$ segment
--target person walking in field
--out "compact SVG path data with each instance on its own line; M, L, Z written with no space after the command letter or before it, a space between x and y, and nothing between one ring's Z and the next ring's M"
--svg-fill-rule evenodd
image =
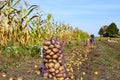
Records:
M96 43L95 37L94 34L91 34L89 39L87 39L85 40L85 44L88 48L92 48L95 47Z

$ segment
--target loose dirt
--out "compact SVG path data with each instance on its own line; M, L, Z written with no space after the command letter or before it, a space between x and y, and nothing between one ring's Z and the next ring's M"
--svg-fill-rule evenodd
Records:
M82 64L83 65L76 66L78 65L74 65L72 66L73 70L73 73L74 79L70 79L73 80L120 80L120 51L119 46L120 48L120 43L111 43L104 41L97 41L97 44L96 49L89 49L90 51L90 53L87 53L88 57ZM8 56L2 55L0 53L0 80L51 80L49 79L43 79L40 75L40 69L42 61L40 57L34 58L28 58L30 57L23 59L13 59ZM78 47L69 49L71 50L66 50L65 53L66 63L69 63L71 59L67 59L68 56L72 55L71 52L75 53L74 57L75 57L72 62L76 62L79 57L79 54L86 54L86 53L88 49L84 48L86 47ZM69 74L68 77L70 77Z
M97 48L96 49L91 51L89 55L89 59L82 68L82 69L87 68L85 69L87 73L85 79L83 80L120 80L120 52L119 45L120 43L111 43L104 41L98 41L97 46ZM98 72L97 76L96 74L95 76L95 72Z

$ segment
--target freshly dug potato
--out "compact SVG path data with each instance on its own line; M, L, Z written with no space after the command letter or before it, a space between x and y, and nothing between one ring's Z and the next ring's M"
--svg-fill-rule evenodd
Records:
M52 49L53 47L54 49L54 44L53 46L52 44L48 47Z
M53 59L49 59L48 62L53 62Z
M49 71L50 72L55 72L55 69L54 68L50 68Z
M58 53L62 54L62 49L61 51L60 49Z
M52 56L46 55L45 58L50 59L51 57Z
M62 60L58 60L58 61L61 65L63 63Z
M59 74L59 70L55 70L56 75L58 72Z
M65 70L63 70L59 72L61 74L65 73Z
M58 58L60 60L64 59L63 58L63 55L61 53Z
M63 65L62 67L61 65L59 68L60 71L63 71L64 69Z
M54 59L58 58L58 57L56 54L51 57Z
M48 50L48 46L43 46L44 51L45 50Z
M50 41L53 43L51 44L55 44L55 40Z
M60 54L60 57L63 58L63 54Z
M48 76L48 73L46 71L43 76L45 78L49 77Z
M53 60L54 63L57 63L57 60Z
M51 44L50 40L48 40L44 42L44 46L45 45L49 46Z
M47 76L50 78L54 77L50 74Z
M61 57L57 57L59 58L57 59L62 61L63 58Z
M54 48L52 49L54 53L57 53L59 50L56 48Z
M63 77L59 77L59 78L56 79L58 80L64 80L64 78ZM67 78L66 80L68 80Z
M52 51L50 49L44 52L48 53L46 54L48 54Z
M62 53L61 44L59 41L55 40L48 40L44 42L43 47L43 55L44 57L43 58L44 68L45 66L44 70L45 74L44 72L43 77L54 79L55 78L58 80L58 78L63 78L63 80L66 76L64 64L63 60L64 58L62 57L64 57Z
M50 56L54 55L54 52L51 51L49 54Z
M67 77L66 73L63 73L63 77Z
M58 69L60 66L59 62L58 64L57 62L54 66L55 69Z
M55 76L55 73L50 73L54 76Z
M55 47L59 49L60 49L61 46L57 44L55 44Z
M59 77L57 78L62 77L63 77L63 74L57 74L56 77Z
M53 68L54 67L54 63L49 63L48 66L49 68Z

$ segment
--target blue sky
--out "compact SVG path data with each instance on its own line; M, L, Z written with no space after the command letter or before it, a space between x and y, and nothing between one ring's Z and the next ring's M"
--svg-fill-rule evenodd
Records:
M29 0L28 2L31 4L36 4L41 7L39 8L42 10L46 13L51 13L54 17L55 21L62 22L66 22L64 23L70 24L74 27L80 27L78 28L84 31L89 33L90 34L92 33L96 35L97 36L98 36L98 32L101 26L108 25L113 22L115 22L118 28L120 29L120 0Z

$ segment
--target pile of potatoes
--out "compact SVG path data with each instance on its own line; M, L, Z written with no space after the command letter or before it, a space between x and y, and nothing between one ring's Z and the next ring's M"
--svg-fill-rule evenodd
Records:
M43 68L42 73L43 71L43 77L48 78L52 78L50 79L57 78L55 79L62 78L66 78L66 70L64 66L64 59L62 50L61 43L59 41L55 40L46 40L43 45Z

